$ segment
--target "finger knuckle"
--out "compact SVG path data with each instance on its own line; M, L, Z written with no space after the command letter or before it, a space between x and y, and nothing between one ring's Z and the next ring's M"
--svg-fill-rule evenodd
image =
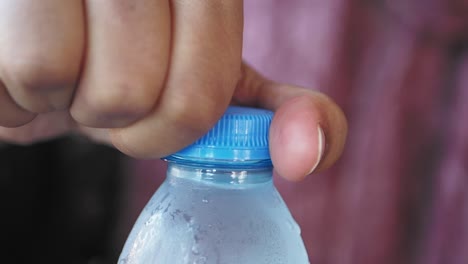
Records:
M29 114L23 114L23 113L19 115L15 115L14 117L9 117L1 116L0 114L0 126L3 127L10 128L14 128L22 126L28 123L34 119L35 115L31 113Z
M23 89L31 93L45 93L54 91L72 85L76 82L78 73L61 60L51 59L45 59L40 56L26 56L28 57L19 58L8 63L5 67L6 71L2 74L4 79L9 81L10 85L18 86L14 88Z
M141 85L127 82L121 82L120 84L112 85L106 88L100 89L95 93L90 93L87 100L87 104L93 112L94 112L98 115L108 118L119 118L123 117L130 118L136 118L144 116L150 111L156 99L154 95L149 95L144 92L149 89L140 89ZM134 88L140 86L137 90Z
M213 126L222 113L224 106L223 104L214 98L203 94L193 95L185 94L172 101L169 108L170 110L170 118L172 121L185 129L191 130L194 134L201 135L207 132L208 129Z

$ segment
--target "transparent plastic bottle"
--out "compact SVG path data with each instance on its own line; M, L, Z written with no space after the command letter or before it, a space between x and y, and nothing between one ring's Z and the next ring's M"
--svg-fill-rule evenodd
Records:
M268 131L272 116L271 111L240 107L229 107L225 114L207 134L192 145L164 159L168 161L167 177L141 213L128 238L119 259L119 263L138 264L293 264L310 263L300 233L300 229L272 182L272 166L268 149Z

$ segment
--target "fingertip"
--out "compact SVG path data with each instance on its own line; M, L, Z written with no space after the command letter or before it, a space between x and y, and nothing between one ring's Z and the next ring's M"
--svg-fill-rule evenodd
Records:
M284 178L290 181L300 181L319 167L321 159L323 158L325 142L325 135L320 125L320 115L310 101L303 97L296 97L285 102L276 112L271 125L270 134L270 143L271 157L277 173Z
M298 181L303 179L312 172L317 173L330 167L338 160L342 153L345 145L348 130L346 117L342 109L329 97L322 93L293 85L277 83L265 79L249 66L244 64L244 72L241 84L236 89L234 96L235 101L240 103L274 110L276 114L273 120L270 131L270 150L272 159L276 172L284 178L291 181Z

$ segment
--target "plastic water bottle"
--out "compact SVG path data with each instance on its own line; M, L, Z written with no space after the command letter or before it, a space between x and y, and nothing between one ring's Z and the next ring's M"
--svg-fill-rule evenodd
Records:
M153 196L140 215L131 232L120 256L119 263L138 264L299 264L310 263L301 237L299 228L274 185L272 179L272 166L269 154L268 141L268 131L273 114L269 111L251 108L237 107L229 107L225 114L207 134L190 146L166 158L168 165L167 176L165 181Z

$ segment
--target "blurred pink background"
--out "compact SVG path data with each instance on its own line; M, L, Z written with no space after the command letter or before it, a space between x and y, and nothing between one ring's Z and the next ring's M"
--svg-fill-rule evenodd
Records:
M245 6L244 58L266 76L278 81L287 82L322 91L332 97L344 110L349 122L349 136L344 154L336 165L322 174L309 177L303 184L288 183L276 177L276 183L301 228L312 264L359 264L432 263L457 264L468 263L468 123L466 119L468 115L468 1L420 0L367 1L337 0L322 1L316 0L246 0ZM165 163L157 161L133 161L128 172L135 175L128 184L127 210L121 232L124 237L145 204L163 179Z

